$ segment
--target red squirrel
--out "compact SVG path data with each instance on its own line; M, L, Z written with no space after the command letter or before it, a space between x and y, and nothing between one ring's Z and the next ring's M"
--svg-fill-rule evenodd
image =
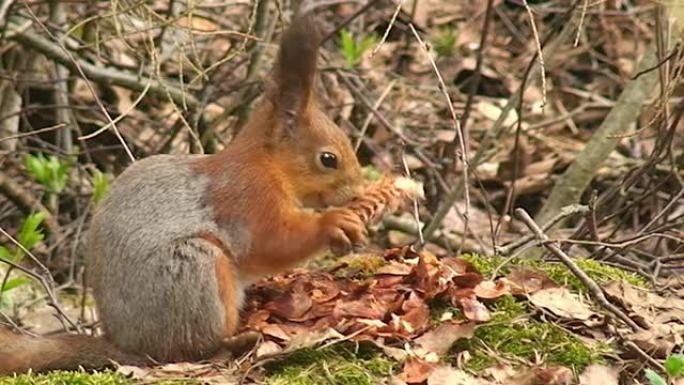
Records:
M104 337L73 335L30 337L0 329L0 374L61 369L102 368L114 361L125 364L137 364L205 359L220 351L228 338L236 333L245 286L260 276L280 272L329 247L342 251L366 242L367 234L363 220L351 208L340 208L362 192L364 184L360 166L348 138L324 113L317 104L314 92L317 53L320 40L310 16L299 16L283 34L276 63L262 100L243 129L225 149L213 155L156 155L134 163L115 180L108 195L95 212L85 243L86 270L104 332Z

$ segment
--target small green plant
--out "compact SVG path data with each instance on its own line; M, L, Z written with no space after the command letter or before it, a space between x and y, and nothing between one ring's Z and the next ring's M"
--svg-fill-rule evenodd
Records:
M453 27L449 26L449 27L442 29L432 40L433 49L436 53L438 57L446 58L451 56L456 52L456 47L457 35Z
M664 364L665 369L669 378L674 379L684 378L684 354L673 354L667 358ZM650 369L646 369L644 373L647 379L651 385L667 385L668 383L666 379L656 372Z
M17 246L11 248L0 245L0 258L6 261L17 263L21 262L25 258L26 254L24 250L30 251L44 239L44 234L40 227L45 217L45 213L40 212L29 215L25 218L16 236L16 241L24 247L22 248ZM2 294L15 288L26 284L31 280L25 276L19 276L14 278L7 277L1 281L0 292L0 299Z
M39 152L37 155L27 155L25 161L26 168L31 177L46 188L47 192L47 200L48 208L55 214L58 210L59 202L58 197L65 188L68 180L68 176L71 166L68 162L61 160L55 156L46 156Z
M55 156L48 156L41 153L35 155L27 154L25 161L26 168L31 177L46 188L50 193L58 194L62 192L66 186L69 171L71 167L69 163L61 160Z
M352 68L358 65L361 61L365 52L377 43L377 37L374 35L369 35L365 36L360 39L355 39L349 30L343 29L340 33L341 47L346 63L347 67Z
M108 175L96 169L92 172L91 182L93 187L92 198L94 204L97 205L106 195L109 190L110 183L110 179Z

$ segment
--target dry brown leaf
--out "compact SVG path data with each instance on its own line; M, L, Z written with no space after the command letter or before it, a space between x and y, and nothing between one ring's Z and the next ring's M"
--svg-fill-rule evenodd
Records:
M633 314L630 315L638 318L648 325L671 322L673 321L681 323L684 322L684 299L673 295L667 297L661 296L649 290L636 287L624 281L612 281L602 286L604 291L610 298L620 303Z
M567 288L561 287L556 288L549 288L540 290L530 295L530 302L537 306L548 310L556 315L564 318L582 320L588 320L594 314L590 309L588 305L582 301L578 295L571 292Z
M346 317L356 317L370 319L382 319L385 314L385 309L379 307L382 305L374 301L372 297L367 296L362 299L355 301L348 301L338 300L333 311L333 317L340 319Z
M593 385L597 384L604 385L618 385L619 381L619 373L616 369L600 365L591 365L585 369L585 370L579 377L579 381L580 385Z
M538 368L527 370L507 380L502 384L506 385L566 385L571 383L574 377L572 372L570 369L562 367L553 367L549 368Z
M445 269L451 273L451 274L446 277L450 278L456 275L461 275L467 273L477 273L477 271L473 265L469 262L463 259L454 257L445 257L441 261Z
M239 377L237 372L237 368L221 368L215 365L205 363L201 364L193 363L173 363L156 367L148 368L141 368L133 366L121 366L117 368L117 372L135 380L147 383L157 382L161 380L200 379L202 383L210 385L215 384L221 384L230 385L239 383Z
M650 354L660 358L664 358L670 354L676 346L682 346L684 343L684 324L658 324L654 325L649 329L627 335L626 338L632 341L643 350Z
M478 286L483 280L482 274L477 273L466 273L453 277L454 283L460 287L465 288L474 288Z
M448 322L440 325L434 329L427 332L415 340L417 345L429 352L433 352L441 356L447 353L453 344L458 340L462 338L472 338L474 331L475 323L471 322L462 323Z
M404 362L403 368L399 378L409 384L415 384L422 383L427 380L431 373L436 368L436 364L428 362L418 357L411 357Z
M286 341L290 339L289 333L285 330L283 325L275 324L266 324L257 329L262 333L266 335L280 339Z
M265 356L272 356L282 352L283 349L276 343L272 341L265 341L259 345L256 350L255 354L257 359L261 358Z
M505 277L511 287L511 292L514 294L529 294L546 288L557 287L559 286L546 275L540 272L527 268L517 268L511 269L511 272Z
M408 275L414 270L411 266L404 263L400 263L396 261L390 261L389 263L377 269L375 273L377 274L400 275Z
M473 290L475 294L478 298L489 299L494 299L502 296L506 294L510 294L510 288L508 284L505 280L500 280L496 281L487 280L479 283Z
M299 318L306 314L306 312L310 310L312 306L312 299L305 293L298 292L294 293L290 293L279 297L266 304L265 309L270 311L275 315L287 319L292 319Z
M438 367L434 368L432 372L427 379L427 385L484 385L491 384L490 382L476 378L465 372L449 366L442 365Z
M491 315L488 309L481 303L475 298L466 297L460 299L459 302L466 318L472 321L478 322L480 323L489 321L491 319Z
M428 306L422 298L414 292L412 292L407 300L403 302L401 309L404 313L401 317L402 321L406 322L411 325L412 331L422 330L428 323L430 314Z

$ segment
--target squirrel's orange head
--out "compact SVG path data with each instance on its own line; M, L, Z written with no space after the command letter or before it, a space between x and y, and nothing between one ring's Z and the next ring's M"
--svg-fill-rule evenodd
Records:
M292 185L288 186L304 207L322 207L343 205L362 192L363 178L359 162L347 136L317 105L314 93L314 82L320 37L309 15L296 18L282 36L278 57L271 80L268 84L264 104L253 113L251 124L242 131L263 129L261 137L267 138L266 151L272 153L278 169Z

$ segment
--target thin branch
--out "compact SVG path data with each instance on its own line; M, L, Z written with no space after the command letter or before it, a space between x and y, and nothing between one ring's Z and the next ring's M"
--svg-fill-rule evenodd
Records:
M362 7L353 14L339 24L322 39L321 44L325 43L328 40L339 33L341 30L351 23L351 22L364 13L374 5L380 1L378 0L370 0Z
M359 149L372 120L373 116L374 116L372 111L367 116L362 127L360 131L356 142L354 146L354 149L357 153ZM391 80L373 105L373 110L378 110L386 97L387 97L394 86L397 80Z
M464 220L464 228L463 233L465 238L468 232L470 206L469 177L469 164L467 146L465 142L465 135L458 119L450 96L445 82L432 56L412 23L408 23L410 28L419 45L429 60L437 78L440 90L443 94L447 104L460 145L460 156L463 167L463 172L462 174L464 190L465 209L463 214Z
M386 41L389 35L398 15L401 10L402 5L404 0L399 0L394 12L388 25L379 43L375 47L371 53L371 58L375 55Z
M542 231L546 231L562 220L570 216L577 214L585 214L589 212L589 207L581 205L571 205L565 207L553 218L546 223L541 227ZM515 241L503 246L497 246L495 250L498 255L507 255L529 242L535 238L535 234L529 234L519 238Z
M162 82L156 79L142 77L135 74L108 67L99 67L79 59L73 60L56 45L32 32L25 31L10 35L12 39L28 48L33 49L63 65L73 72L78 72L79 67L89 79L102 84L120 86L134 91L143 92L149 83L149 93L156 96L164 96L168 94L175 103L184 103L191 108L197 107L200 103L196 97L183 91L180 86L170 81Z
M80 332L80 327L70 319L70 318L64 311L58 301L52 287L52 278L47 268L27 249L19 242L1 227L0 228L0 233L6 237L27 255L32 261L38 265L43 272L43 274L39 274L21 265L1 257L0 256L0 261L12 267L21 271L39 281L39 282L44 289L48 297L47 301L49 306L53 307L57 312L61 320L67 323L72 327Z
M528 4L527 0L523 0L524 6L527 11L533 35L537 50L537 57L539 61L540 74L542 94L542 103L541 107L543 111L546 104L546 71L544 61L544 56L541 42L535 21L533 12Z

